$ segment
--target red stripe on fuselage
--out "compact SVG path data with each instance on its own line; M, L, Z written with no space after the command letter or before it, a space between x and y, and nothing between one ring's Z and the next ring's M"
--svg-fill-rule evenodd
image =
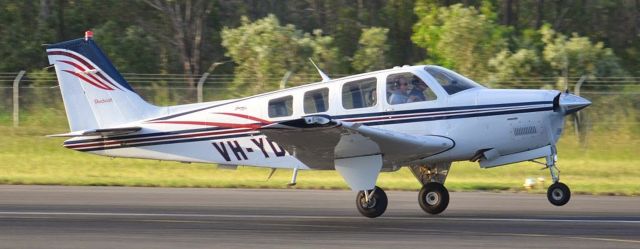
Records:
M240 133L254 130L252 129L245 128L245 129L219 131L200 133L187 134L179 135L174 135L172 136L141 139L125 141L119 140L115 140L96 142L84 144L64 145L66 148L75 149L90 147L101 146L105 147L103 146L122 144L136 143L154 141L167 140L185 138L189 138L207 136L218 135L222 135L236 133Z
M223 112L219 113L213 113L216 114L220 114L232 116L243 118L259 122L263 124L271 124L271 122L267 120L262 119L244 114L230 113Z

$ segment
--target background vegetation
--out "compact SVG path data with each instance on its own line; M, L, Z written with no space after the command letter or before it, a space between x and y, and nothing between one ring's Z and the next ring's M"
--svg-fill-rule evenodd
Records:
M578 192L632 194L639 194L640 160L638 153L640 126L640 68L640 2L633 0L612 1L546 0L527 1L509 0L416 0L182 0L133 0L129 1L51 0L28 1L0 0L0 177L0 183L229 187L283 187L289 175L279 172L273 181L265 182L267 172L259 169L243 169L235 172L221 171L209 166L120 159L114 160L76 153L59 147L60 140L41 138L45 134L66 132L67 128L60 96L54 75L46 69L47 61L42 44L78 38L87 30L93 30L97 41L133 86L145 99L160 105L194 102L195 98L194 86L204 73L210 73L204 100L244 96L280 88L286 75L290 86L320 80L307 58L312 57L331 77L359 73L398 65L427 63L446 66L493 88L533 88L572 89L580 79L584 80L581 93L595 103L579 117L584 121L577 125L571 117L560 145L562 175ZM482 171L469 163L456 165L447 185L454 189L520 189L525 176L548 176L531 163ZM28 71L21 88L21 128L11 128L11 82L19 70ZM302 187L345 188L341 180L332 172L307 172L300 178ZM407 171L384 175L382 186L399 189L413 189L419 187Z
M237 73L239 78L249 67L252 74L284 73L288 70L295 72L309 72L311 67L305 58L312 57L331 74L348 74L400 65L428 62L453 68L480 81L492 83L513 77L574 75L614 76L639 75L640 34L640 3L631 0L615 1L598 0L590 1L566 0L549 1L487 0L416 0L325 0L182 0L134 0L128 1L106 0L51 0L29 1L1 0L0 6L0 53L0 72L37 69L48 66L41 45L81 37L84 31L92 29L102 47L123 72L198 75L210 70L213 63L232 59L233 63L218 68L216 73ZM375 59L371 58L372 47L383 53ZM502 75L496 79L490 76L495 73Z

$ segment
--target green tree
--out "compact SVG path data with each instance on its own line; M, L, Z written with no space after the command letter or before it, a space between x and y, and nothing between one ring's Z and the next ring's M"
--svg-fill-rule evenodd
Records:
M606 48L602 42L593 43L586 37L581 37L574 33L570 38L559 33L546 25L537 31L538 35L528 35L522 39L522 44L527 45L527 48L522 48L513 53L506 49L503 50L490 60L491 82L498 83L506 87L518 87L517 77L558 77L558 88L565 87L567 77L578 77L583 75L588 76L592 79L596 77L602 77L623 76L627 74L620 64L620 60L610 48Z
M392 65L398 65L413 64L418 61L422 61L424 57L423 49L418 47L410 40L413 33L412 26L418 20L413 10L415 4L413 0L387 0L384 8L377 14L382 15L383 22L374 26L384 27L389 29L388 36L389 52L387 56L388 62Z
M377 27L370 28L362 29L362 33L358 43L359 47L354 56L352 63L353 68L360 71L371 71L384 69L388 67L388 59L387 59L389 48L387 36L390 29Z
M33 18L37 15L38 4L33 1L11 1L0 4L0 58L0 71L5 72L24 70L30 69L34 67L39 68L46 66L47 62L43 54L43 48L41 44L53 38L53 33L44 19L49 17L40 16L40 18Z
M413 42L419 46L426 49L427 55L427 63L437 64L454 69L474 79L483 79L487 74L487 62L497 53L507 46L504 36L509 30L495 23L495 15L491 10L490 2L484 2L480 10L473 7L465 7L461 4L457 4L446 7L435 7L429 1L421 1L416 3L415 12L419 19L414 26Z
M300 82L309 81L307 75L315 72L306 59L315 55L320 67L331 68L331 63L335 63L336 51L332 46L332 39L321 35L321 31L315 31L313 35L297 30L294 25L281 25L278 19L273 14L251 23L247 17L242 17L242 25L237 28L224 28L222 32L222 44L227 50L227 56L231 57L236 64L234 83L235 93L245 95L277 89L281 79L287 72L291 72L290 82Z
M316 28L311 35L304 33L303 38L298 41L298 44L306 50L310 50L311 54L310 58L314 59L314 62L326 73L338 72L341 59L338 55L339 54L338 49L334 44L334 38L328 35L324 35L322 30ZM300 72L312 73L314 74L317 72L311 68L307 66L301 68Z
M488 64L490 69L489 83L500 83L500 87L512 88L521 86L519 83L517 78L522 77L536 77L540 76L542 65L541 59L537 52L537 51L529 49L519 49L517 52L513 53L506 49L498 53L494 58L490 59Z
M544 58L554 70L555 70L562 76L574 75L605 76L622 76L627 74L619 64L619 59L610 48L606 48L602 42L592 43L588 37L582 37L574 33L569 37L559 33L547 26L543 26L540 30L545 47L543 53Z
M98 36L100 45L105 52L116 66L121 72L148 73L159 73L160 65L160 59L157 46L158 42L140 27L135 25L124 27L113 21L110 21L94 29L94 33Z

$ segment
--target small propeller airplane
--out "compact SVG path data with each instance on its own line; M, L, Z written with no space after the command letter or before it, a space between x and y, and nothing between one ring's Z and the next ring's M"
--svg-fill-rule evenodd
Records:
M337 170L352 190L357 191L356 207L363 216L375 218L385 213L388 201L384 190L375 186L379 173L395 171L407 166L422 185L418 200L420 207L429 214L439 214L447 208L450 195L444 185L452 161L475 161L484 169L525 161L539 162L549 169L553 183L548 189L547 196L552 205L561 206L570 200L570 189L559 181L556 144L563 131L565 116L588 106L592 103L578 96L555 90L515 90L489 89L446 68L431 65L407 66L332 79L318 69L323 81L237 99L163 107L157 107L146 102L136 93L93 40L91 31L87 31L84 38L47 45L48 62L55 67L71 132L49 136L70 138L63 143L66 148L104 156L218 164L227 167L247 166L294 169L291 183L295 185L297 170ZM545 162L533 161L544 157Z

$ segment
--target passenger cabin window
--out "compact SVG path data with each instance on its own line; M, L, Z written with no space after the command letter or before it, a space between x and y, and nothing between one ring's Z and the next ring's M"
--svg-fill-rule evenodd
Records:
M328 96L329 88L322 88L315 90L309 91L304 94L304 112L308 114L312 113L325 112L328 110Z
M411 73L390 74L387 78L386 89L387 87L386 94L388 103L393 105L426 101L435 100L436 96L426 83L417 76Z
M268 104L268 114L271 118L291 116L293 113L292 102L293 104L293 97L291 96L285 96L287 97L283 97L275 99L270 100Z
M376 88L377 78L368 78L361 80L350 82L344 84L342 90L342 104L345 109L352 109L370 107L376 105Z
M450 70L439 67L432 66L428 66L424 68L431 76L435 78L437 82L441 85L446 92L451 95L468 89L475 88L484 88L483 86L469 79Z

